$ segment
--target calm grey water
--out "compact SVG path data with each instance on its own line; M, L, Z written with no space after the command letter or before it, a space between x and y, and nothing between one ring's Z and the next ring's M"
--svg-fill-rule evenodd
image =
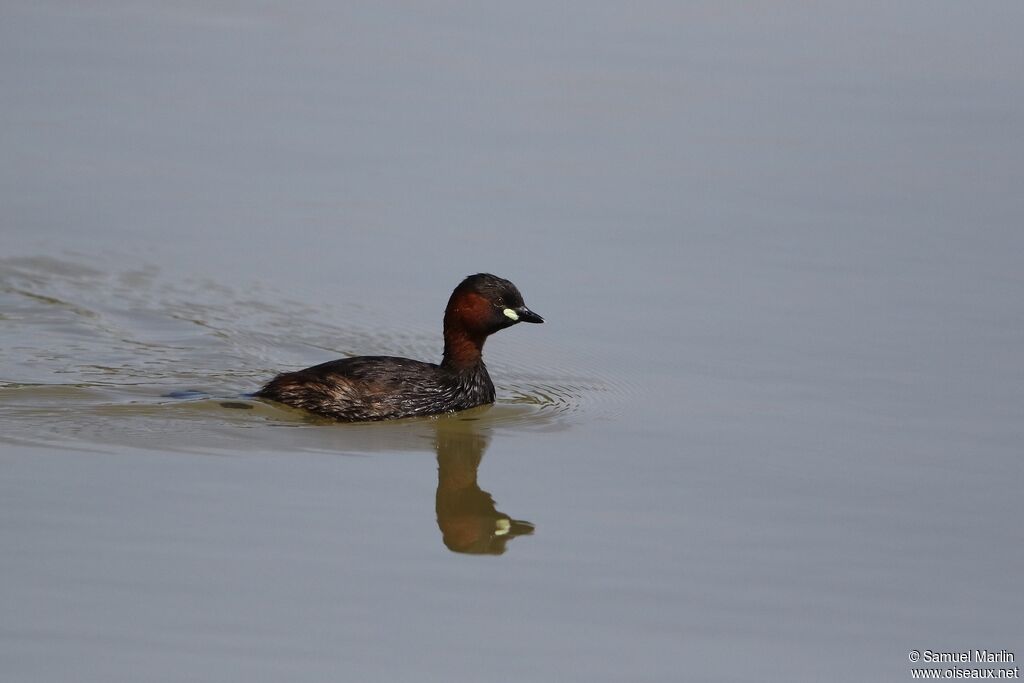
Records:
M519 3L502 8L444 3L6 2L0 10L0 668L3 681L819 681L910 680L909 650L1005 649L1023 657L1024 451L1024 7L1017 3L722 4ZM377 425L332 425L244 397L272 374L347 355L383 353L438 359L442 307L461 276L481 270L511 278L548 323L502 331L485 349L499 403L455 417Z

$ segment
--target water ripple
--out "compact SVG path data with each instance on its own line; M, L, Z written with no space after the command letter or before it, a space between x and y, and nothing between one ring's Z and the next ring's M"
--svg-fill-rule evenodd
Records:
M188 450L197 443L244 450L245 428L270 421L284 425L308 424L309 416L243 397L277 372L351 355L386 354L428 359L440 356L437 330L394 329L364 307L313 308L256 287L242 294L215 282L172 280L151 267L113 274L73 262L48 258L0 260L0 319L4 319L4 341L0 351L0 440L23 443L54 443L68 438L80 444L138 442L146 439L175 440ZM499 395L495 406L462 414L484 426L502 429L563 429L586 419L612 414L631 392L627 383L595 370L601 366L575 346L561 358L554 343L522 335L488 346L487 361Z

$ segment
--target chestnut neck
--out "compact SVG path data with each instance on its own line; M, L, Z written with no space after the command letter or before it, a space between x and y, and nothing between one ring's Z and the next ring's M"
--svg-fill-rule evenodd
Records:
M490 311L490 303L478 292L457 288L453 293L446 308L443 321L444 333L444 353L441 367L458 372L472 371L483 366L482 357L482 349L488 332L484 323Z
M457 324L451 324L446 318L444 329L444 350L441 366L450 370L459 371L472 370L482 365L482 350L487 334L472 334L461 325Z

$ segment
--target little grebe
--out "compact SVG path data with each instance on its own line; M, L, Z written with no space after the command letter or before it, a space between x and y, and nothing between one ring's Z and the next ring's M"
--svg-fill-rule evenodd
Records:
M458 411L495 402L495 389L482 359L482 348L488 335L521 322L542 323L543 319L526 307L519 291L510 281L483 273L466 277L452 293L444 314L444 353L440 365L398 357L366 356L335 360L302 370L279 374L254 395L342 421L373 421Z

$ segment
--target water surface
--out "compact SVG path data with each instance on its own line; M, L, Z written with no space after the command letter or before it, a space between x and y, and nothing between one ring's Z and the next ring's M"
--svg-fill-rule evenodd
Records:
M6 4L0 26L0 353L0 653L5 680L272 680L847 681L908 679L908 650L1024 649L1021 613L1024 411L1024 201L1022 10L1015 4L904 3L853 8L703 3L520 5L508 8L395 5L35 2ZM512 279L547 323L502 331L484 351L499 393L496 405L455 416L373 425L335 425L245 396L276 372L361 353L440 358L440 316L450 291L464 275L484 270Z

